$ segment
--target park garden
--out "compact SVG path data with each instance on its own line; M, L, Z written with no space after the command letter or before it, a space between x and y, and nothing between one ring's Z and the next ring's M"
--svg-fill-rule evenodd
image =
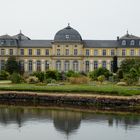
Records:
M140 93L140 89L139 87L140 83L139 79L140 75L140 59L127 59L123 60L119 68L117 68L115 73L111 72L108 70L104 68L99 68L95 70L88 73L80 72L69 71L67 72L60 72L53 70L48 70L44 72L39 71L31 73L31 74L21 71L19 63L17 62L15 57L10 57L7 61L5 65L5 69L0 71L0 90L27 91L49 92L54 93L52 92L71 93L92 93L101 94L122 95L139 95Z

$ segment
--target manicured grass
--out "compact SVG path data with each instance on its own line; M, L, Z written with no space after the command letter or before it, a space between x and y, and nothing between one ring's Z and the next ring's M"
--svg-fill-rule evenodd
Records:
M0 84L0 91L29 91L42 92L57 93L55 92L62 93L77 93L86 94L87 93L92 94L98 94L111 95L128 96L136 95L140 95L140 87L136 87L118 86L109 84L107 85L67 85L53 86L49 86L45 85L41 86L33 84Z

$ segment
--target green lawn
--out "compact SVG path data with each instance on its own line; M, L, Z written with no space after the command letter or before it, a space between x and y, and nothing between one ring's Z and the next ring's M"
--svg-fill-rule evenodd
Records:
M46 86L48 85L41 86L33 84L0 84L0 91L29 91L44 92L57 93L55 92L64 93L79 93L86 94L84 93L97 94L115 95L133 96L131 95L140 95L140 87L136 86L135 87L127 86L118 86L109 84L107 85L69 85L51 86Z

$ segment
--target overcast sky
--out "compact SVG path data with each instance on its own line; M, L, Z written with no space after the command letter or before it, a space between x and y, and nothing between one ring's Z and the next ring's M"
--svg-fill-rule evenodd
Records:
M53 39L56 32L61 29L67 26L69 21L72 27L79 31L83 39L116 39L117 36L121 36L125 34L128 28L129 32L135 35L140 36L140 0L0 0L0 35L7 34L13 35L18 33L20 28L24 34L28 36L32 39Z

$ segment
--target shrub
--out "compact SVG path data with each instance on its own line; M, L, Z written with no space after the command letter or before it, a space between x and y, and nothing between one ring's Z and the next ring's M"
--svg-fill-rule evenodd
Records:
M73 71L71 70L67 72L66 75L68 77L77 77L81 76L81 74Z
M107 78L108 80L109 76L113 75L109 72L110 71L104 68L99 68L91 72L89 72L89 77L93 80L99 80L97 78L102 75L104 75L106 79Z
M89 82L89 78L84 76L80 76L82 77L71 77L69 78L69 82L72 84L87 84Z
M123 79L123 73L122 69L120 69L117 71L117 75L119 79Z
M105 76L103 75L101 75L97 78L100 83L101 83L105 80Z
M13 83L21 83L23 80L20 74L16 73L13 73L10 78L10 79L12 82Z
M135 85L139 80L139 75L136 69L135 68L131 68L129 73L125 74L124 79L128 85Z
M127 83L125 82L118 82L117 85L120 86L127 86Z
M32 84L40 82L39 81L39 79L35 76L29 76L26 80L27 83Z
M34 76L36 76L38 78L40 82L43 82L45 78L45 73L43 72L35 72L31 75Z
M1 70L0 73L0 80L7 80L9 77L10 76L9 73L3 70Z
M47 72L46 70L45 77L47 79L53 79L57 80L57 73L59 72L52 70L48 70Z

